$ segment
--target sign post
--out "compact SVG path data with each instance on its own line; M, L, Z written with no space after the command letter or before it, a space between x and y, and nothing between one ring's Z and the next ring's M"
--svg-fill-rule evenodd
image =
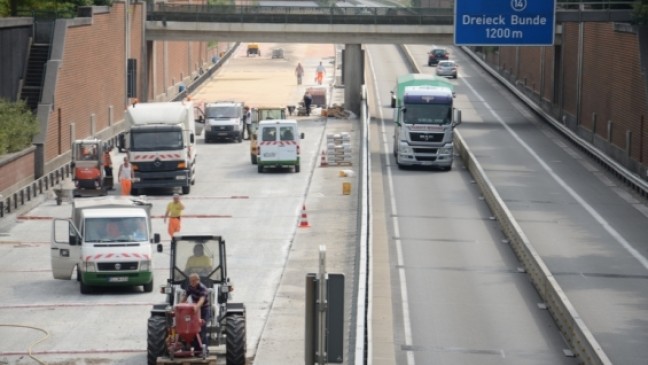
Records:
M555 0L455 0L455 15L454 22L455 45L491 46L548 46L553 45L555 36Z

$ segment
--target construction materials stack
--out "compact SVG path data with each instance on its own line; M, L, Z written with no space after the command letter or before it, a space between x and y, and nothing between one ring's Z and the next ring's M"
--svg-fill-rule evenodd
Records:
M352 165L352 153L351 140L348 132L341 132L343 133L330 134L332 133L327 134L327 161L329 165Z

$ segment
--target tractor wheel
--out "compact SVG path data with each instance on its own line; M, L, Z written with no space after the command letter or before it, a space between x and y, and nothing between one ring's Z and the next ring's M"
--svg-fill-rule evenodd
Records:
M147 365L157 365L157 358L165 355L166 351L165 341L167 330L166 318L163 316L152 316L148 318L147 341Z
M225 333L226 337L226 365L245 365L246 361L245 357L246 351L246 337L245 316L238 314L235 314L227 316L226 321Z

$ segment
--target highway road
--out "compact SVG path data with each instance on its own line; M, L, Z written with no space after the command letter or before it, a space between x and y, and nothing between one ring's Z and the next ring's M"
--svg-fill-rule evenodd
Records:
M392 290L390 291L394 318L393 351L397 364L576 364L575 359L564 357L563 350L566 346L548 313L538 308L539 297L524 274L518 271L519 264L514 254L505 243L505 238L460 159L456 159L452 170L448 172L434 171L427 169L398 169L392 156L393 144L392 110L389 106L389 90L393 90L397 76L408 72L393 46L370 46L368 51L373 73L378 76L371 80L377 87L378 92L368 99L375 105L371 131L375 185L379 185L383 194L373 194L375 201L385 197L384 225L377 224L375 230L386 229L374 238L386 240L389 249ZM462 78L452 83L457 84L456 107L464 110L464 125L473 123L470 108L471 99L462 85L466 70L462 69ZM383 357L384 347L373 341L374 363L385 364L390 362L377 360Z
M372 116L370 133L372 232L369 350L371 364L575 364L579 360L568 356L567 346L520 265L460 159L451 172L397 169L391 155L392 128L388 97L398 75L408 72L393 46L369 46L367 79ZM463 111L463 123L459 129L503 198L577 310L614 364L646 364L648 292L645 258L648 208L642 201L536 117L456 48L452 54L461 64L455 105ZM228 241L230 275L235 283L234 301L244 302L248 311L248 356L250 363L267 364L299 363L303 361L303 281L305 273L317 271L317 253L320 243L328 244L330 270L347 274L346 301L353 322L356 261L358 188L349 196L342 196L339 168L319 168L319 156L326 133L350 132L354 137L354 151L360 151L357 120L336 120L313 117L299 121L306 138L302 146L302 173L258 173L250 163L247 143L205 144L200 139L197 184L184 199L188 209L183 231L219 233ZM0 235L0 362L69 364L106 363L130 365L145 363L146 321L151 306L163 300L162 294L112 289L93 295L80 295L77 281L52 280L49 261L50 219L69 216L69 204L57 206L52 198L22 216ZM272 45L265 44L262 58L246 57L243 48L203 87L193 95L195 99L215 100L235 98L254 105L296 104L304 89L294 84L293 65L300 60L306 67L305 81L321 59L327 61L332 79L334 48L326 45L284 46L285 60L270 60ZM153 227L168 243L161 217L169 196L164 192L149 195L154 205ZM164 253L155 256L155 283L162 284L168 275L168 256ZM409 47L424 73L434 71L425 64L426 47ZM354 331L346 327L348 338L345 363L352 363ZM304 206L312 227L303 230L297 227Z
M559 332L514 256L460 161L455 161L455 169L448 173L397 169L391 155L391 111L385 109L389 90L397 74L407 71L385 56L390 51L377 47L369 47L380 92L374 100L383 107L377 115L373 133L376 153L382 160L386 205L384 221L391 224L385 234L390 249L394 322L394 349L398 364L491 364L543 364L574 363ZM456 83L456 106L463 111L463 123L458 129L522 229L547 265L584 322L613 364L645 364L647 357L648 286L646 280L647 232L645 202L546 124L490 77L460 50L453 47L452 55L460 64L460 76ZM410 51L423 73L433 73L435 69L426 65L427 46L411 46ZM379 352L385 348L374 345L374 351Z
M343 195L341 185L346 179L339 177L339 167L319 168L321 146L326 144L326 133L354 132L352 122L311 116L300 118L300 130L306 134L301 146L302 172L279 171L260 174L250 162L249 143L206 143L199 138L197 181L190 194L183 197L186 209L182 232L222 234L227 243L229 274L234 285L233 301L245 303L247 311L248 362L254 361L264 331L271 331L272 323L268 319L271 309L282 305L275 302L281 280L293 280L292 294L281 292L278 301L288 301L291 316L288 333L297 339L282 337L286 346L300 349L303 359L303 285L306 272L317 272L319 244L326 245L329 259L327 268L334 272L348 273L348 280L353 280L353 262L343 258L352 256L355 229L355 205L358 195L354 186L353 195ZM62 281L51 278L49 243L52 219L70 217L70 205L66 202L59 206L51 198L19 217L0 237L0 363L19 364L25 363L74 364L103 363L133 365L146 364L146 326L152 304L164 302L164 296L158 292L144 293L139 289L110 289L91 295L80 295L77 280ZM244 45L192 98L209 101L222 100L242 100L252 106L263 106L297 104L309 82L297 87L293 70L300 60L306 69L305 80L313 80L316 65L323 60L328 67L327 78L332 79L335 50L332 45L284 46L284 59L271 59L273 44L262 44L263 57L246 57ZM162 235L165 252L154 256L156 287L165 284L169 269L168 246L169 239L162 219L165 207L170 198L168 191L149 191L148 199L153 203L153 229ZM309 217L311 228L297 228L304 212ZM293 267L287 264L292 254L296 263ZM112 161L121 161L121 155L114 155ZM267 345L268 349L278 349L278 345ZM353 286L348 284L349 294Z

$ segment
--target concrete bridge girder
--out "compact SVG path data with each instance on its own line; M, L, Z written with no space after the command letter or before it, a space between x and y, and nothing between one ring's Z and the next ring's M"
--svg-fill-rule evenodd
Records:
M247 23L202 23L180 22L147 21L146 28L146 40L189 41L210 41L216 39L223 41L297 43L329 44L333 40L338 44L454 44L454 27L450 25L367 25L351 24L347 25L333 24L269 24Z

